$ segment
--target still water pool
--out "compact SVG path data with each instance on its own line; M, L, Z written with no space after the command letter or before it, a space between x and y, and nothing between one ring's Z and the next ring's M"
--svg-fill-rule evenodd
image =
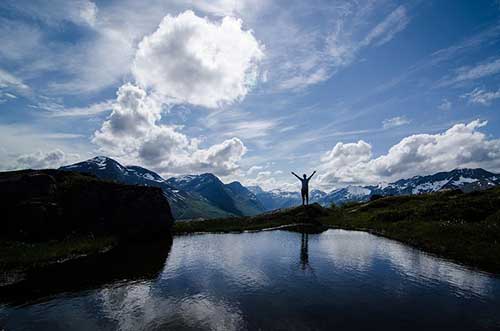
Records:
M323 329L328 330L486 330L500 328L500 279L432 256L397 242L362 232L338 230L329 230L320 234L306 234L284 231L276 231L236 234L209 234L175 237L173 241L163 245L141 246L97 262L79 263L70 267L48 270L0 301L0 330L180 330L184 329L217 330L268 330L272 329L291 330Z

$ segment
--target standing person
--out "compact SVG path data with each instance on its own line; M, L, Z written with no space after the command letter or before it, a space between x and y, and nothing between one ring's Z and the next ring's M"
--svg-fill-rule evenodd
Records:
M303 173L303 178L299 177L298 175L293 172L290 172L301 181L302 186L301 191L302 201L302 205L308 205L308 186L309 180L313 177L316 172L315 170L308 178L305 173L304 175Z

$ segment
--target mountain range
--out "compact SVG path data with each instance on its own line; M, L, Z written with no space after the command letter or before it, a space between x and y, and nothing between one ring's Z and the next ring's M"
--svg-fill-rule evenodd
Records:
M410 195L428 193L446 190L460 190L464 192L468 192L485 189L500 185L500 175L494 174L478 167L477 169L457 169L447 172L440 172L432 175L422 176L417 176L407 179L402 179L393 183L368 186L349 186L335 190L329 193L318 202L323 205L340 204L351 201L367 201L373 196L387 196Z
M236 181L226 184L213 174L187 175L165 179L153 171L137 166L124 166L109 157L99 156L89 160L66 166L61 167L60 170L88 173L102 179L128 184L160 187L170 204L175 219L182 220L201 218L205 219L238 216L251 216L267 211L295 206L301 203L300 193L275 189L267 192L258 186L245 186ZM329 193L315 189L310 192L310 203L317 202L325 207L334 203L339 205L352 201L366 201L375 196L402 195L420 194L450 189L457 189L467 192L489 188L500 184L500 176L479 168L480 169L457 169L447 172L441 172L426 176L417 176L407 179L402 179L392 183L367 186L349 186L334 190Z
M222 183L215 175L209 173L198 175L189 175L166 180L158 174L150 170L136 166L124 166L109 157L99 156L88 160L63 167L59 170L89 173L101 179L103 179L127 184L160 187L170 204L174 218L178 220L202 218L216 218L253 215L263 212L263 208L252 193L238 182L227 184Z

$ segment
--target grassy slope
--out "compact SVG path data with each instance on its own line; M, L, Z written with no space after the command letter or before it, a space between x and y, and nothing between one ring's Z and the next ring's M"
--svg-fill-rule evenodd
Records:
M389 197L366 203L347 205L341 208L323 209L317 205L313 205L306 209L300 207L275 213L265 214L254 217L240 218L184 223L179 223L174 226L174 233L245 231L243 230L254 230L295 223L314 222L332 227L348 229L365 230L398 240L444 257L492 272L500 273L500 188L465 194L458 192L443 192L425 195L413 196Z
M206 202L201 200L192 199L183 202L187 205L184 209L176 208L171 202L172 212L175 218L180 220L201 218L202 217L210 219L217 218L230 217L235 215L225 211Z

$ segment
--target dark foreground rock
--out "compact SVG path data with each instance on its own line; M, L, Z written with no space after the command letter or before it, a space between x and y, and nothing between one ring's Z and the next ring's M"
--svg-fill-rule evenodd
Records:
M56 170L25 170L0 173L0 209L2 214L0 224L0 240L7 240L31 242L63 239L69 236L88 235L112 235L123 239L146 240L156 237L168 236L173 224L173 219L169 205L160 188L126 185L100 180L91 176Z

